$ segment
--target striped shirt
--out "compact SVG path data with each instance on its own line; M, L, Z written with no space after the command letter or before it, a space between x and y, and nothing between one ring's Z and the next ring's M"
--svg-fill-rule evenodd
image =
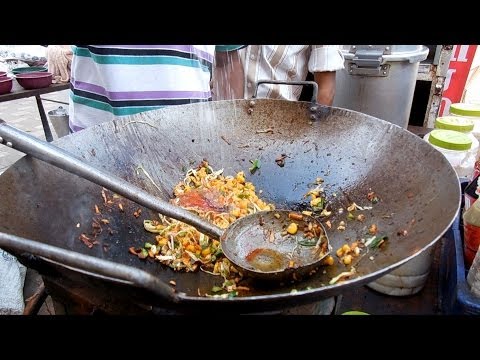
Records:
M244 99L251 98L254 92L256 82L263 79L274 80L301 81L305 80L308 72L315 73L315 72L334 71L340 70L344 68L344 58L339 45L251 45L240 50L240 56L244 69L245 78ZM291 100L298 100L301 94L302 86L271 85L262 85L258 88L257 97L262 98L282 99Z
M187 104L211 99L210 82L215 49L215 45L78 45L72 47L73 52L69 114L71 130L75 132L93 125L121 117L159 108L169 105Z

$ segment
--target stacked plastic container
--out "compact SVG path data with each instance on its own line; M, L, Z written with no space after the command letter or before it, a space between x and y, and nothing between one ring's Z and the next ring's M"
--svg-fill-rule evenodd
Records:
M474 136L473 132L475 125L474 121L470 119L453 116L438 117L435 122L435 129L423 138L443 154L451 164L459 177L472 178L479 148L479 140Z
M474 124L474 128L472 131L473 135L478 139L480 139L480 104L470 103L455 103L450 106L449 110L449 114L460 120L471 120Z

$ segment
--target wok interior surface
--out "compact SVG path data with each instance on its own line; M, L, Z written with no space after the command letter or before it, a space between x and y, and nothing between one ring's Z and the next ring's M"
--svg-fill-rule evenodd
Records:
M223 282L222 277L199 272L193 273L176 272L157 262L141 260L129 253L129 247L140 247L146 242L154 242L154 234L144 231L143 219L157 219L157 215L144 208L138 218L132 215L140 206L124 200L124 212L114 209L107 214L113 235L105 227L95 240L99 241L91 249L79 240L80 234L91 232L95 206L103 203L100 187L90 182L28 156L23 157L0 176L0 231L16 235L145 270L166 281L175 280L177 291L185 293L182 298L186 303L256 301L296 301L305 298L315 300L338 294L346 287L370 282L398 266L435 243L452 223L460 204L460 188L456 174L443 155L420 138L397 126L364 114L339 108L319 107L316 121L310 121L309 103L278 100L257 99L252 114L248 114L249 100L200 103L166 108L99 125L57 140L55 144L94 166L111 172L167 200L171 198L173 187L184 178L186 169L194 167L205 158L214 170L224 168L224 175L233 175L243 170L263 199L281 209L305 207L310 200L303 197L317 177L323 177L327 199L333 209L346 208L348 201L345 194L360 206L372 205L372 209L363 212L366 216L366 222L350 221L343 232L335 230L340 220L345 220L345 214L332 216L332 229L327 231L334 252L343 244L365 236L369 225L376 223L380 233L389 237L385 247L370 260L368 255L356 265L357 275L348 281L327 285L332 277L348 269L337 261L301 282L264 287L251 282L249 296L230 299L214 299L202 296ZM373 206L366 198L368 191L374 191L381 200ZM259 159L261 166L253 175L249 171L253 159ZM280 167L275 161L282 154L286 154L285 167ZM155 187L139 166L145 170L159 187ZM397 235L400 230L408 230L408 236Z

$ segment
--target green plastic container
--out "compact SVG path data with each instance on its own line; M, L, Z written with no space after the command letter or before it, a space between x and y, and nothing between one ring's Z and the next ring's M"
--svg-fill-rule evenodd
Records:
M478 140L470 133L465 133L453 130L435 129L425 135L424 139L443 154L455 170L460 178L461 177L471 178L474 171L474 166L478 150Z
M442 117L438 117L435 122L435 128L437 129L452 130L461 132L466 133L470 133L474 128L474 121L468 118L465 118L453 116L446 116Z
M480 118L480 104L464 103L453 103L455 104L451 104L449 111L451 115L457 115L471 117L476 117Z
M430 132L428 140L431 144L444 149L451 150L461 151L465 151L470 149L472 145L472 140L465 134L457 131L440 129L437 129Z
M478 139L480 140L480 104L470 103L455 103L450 106L449 110L449 114L464 120L468 119L474 122L474 128L471 133Z

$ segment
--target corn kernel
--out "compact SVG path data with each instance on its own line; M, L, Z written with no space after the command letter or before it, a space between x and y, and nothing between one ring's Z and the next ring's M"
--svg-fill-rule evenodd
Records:
M238 208L233 209L230 213L232 215L238 218L239 216L240 218L240 209Z
M344 253L346 253L350 252L351 249L349 245L348 244L344 244L346 245L343 245L342 249Z
M295 223L290 223L290 224L287 228L287 232L292 235L296 234L298 230L298 225Z
M334 258L331 256L327 256L324 261L324 264L330 266L332 266L334 263Z
M343 263L346 265L350 265L352 261L352 256L350 255L346 255L343 259Z

